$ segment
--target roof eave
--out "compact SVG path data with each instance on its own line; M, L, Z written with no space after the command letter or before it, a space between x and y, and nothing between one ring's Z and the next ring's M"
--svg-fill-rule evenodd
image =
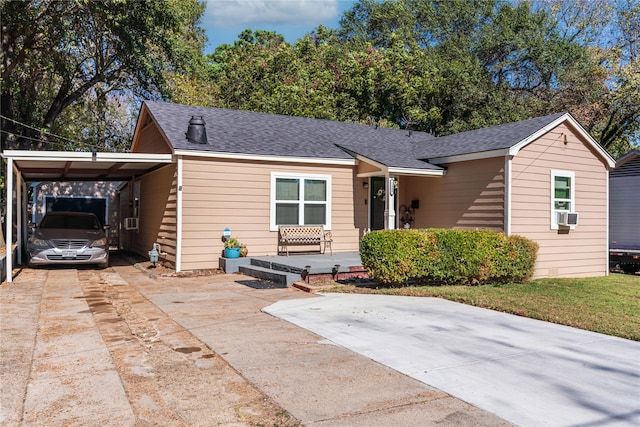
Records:
M25 160L39 161L44 160L48 161L53 160L59 160L94 162L98 160L103 161L126 161L139 163L162 162L172 162L172 154L144 153L95 152L80 152L58 151L39 151L17 150L4 150L0 155L5 158L11 158L16 161Z
M422 176L444 176L446 173L446 169L441 168L439 169L423 169L407 168L391 167L387 169L390 174L401 175L409 175L413 176L417 175Z
M248 161L262 161L294 163L320 164L344 166L353 166L357 163L355 159L326 158L314 157L297 157L270 155L221 152L177 149L173 152L179 156L190 156L210 158L215 158Z
M485 159L499 157L503 157L509 153L509 148L496 150L486 151L449 156L437 157L428 159L429 163L436 164L443 164L459 162Z
M358 177L377 176L381 173L387 173L399 175L409 175L432 176L443 176L446 174L446 170L442 168L438 169L429 169L409 168L388 166L359 154L354 154L357 160L368 163L380 169L380 172L373 172L362 174L358 174Z
M632 160L636 158L636 157L640 157L640 150L636 149L634 149L616 160L616 167L619 167Z

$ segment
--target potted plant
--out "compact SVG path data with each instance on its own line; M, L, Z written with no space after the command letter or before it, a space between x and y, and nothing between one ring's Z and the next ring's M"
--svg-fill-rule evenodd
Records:
M240 244L236 238L231 237L226 240L224 244L224 252L226 258L236 258L240 257Z
M240 243L240 257L246 257L248 253L248 249L246 245L247 244L242 243L241 245Z

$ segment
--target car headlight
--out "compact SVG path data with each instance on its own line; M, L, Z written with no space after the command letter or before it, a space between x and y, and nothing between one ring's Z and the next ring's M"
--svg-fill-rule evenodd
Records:
M28 241L30 247L36 249L47 249L51 247L51 246L47 240L40 239L36 237L30 237Z
M105 237L96 240L91 243L90 247L103 247L107 245L107 238Z

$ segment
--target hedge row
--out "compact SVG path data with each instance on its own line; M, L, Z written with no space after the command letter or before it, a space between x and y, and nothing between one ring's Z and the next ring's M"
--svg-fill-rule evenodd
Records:
M422 229L374 230L361 239L361 256L363 265L371 275L384 284L397 286L412 281L427 284L484 284L493 282L510 283L526 281L532 276L538 249L538 243L517 235L507 236L501 233L483 230Z

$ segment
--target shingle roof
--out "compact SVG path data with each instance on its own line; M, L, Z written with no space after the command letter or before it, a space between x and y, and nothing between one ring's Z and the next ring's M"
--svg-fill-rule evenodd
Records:
M546 126L552 123L567 113L559 113L522 121L504 124L487 128L479 129L437 138L431 141L416 145L415 154L417 158L426 159L475 153L505 149L509 148L524 140Z
M192 150L257 155L264 155L309 158L352 159L353 155L349 154L345 149L363 155L386 166L425 169L441 169L436 166L416 159L413 155L413 148L409 140L422 141L434 138L428 134L415 132L409 137L407 131L394 129L377 128L373 126L343 122L206 107L191 106L169 103L145 101L146 107L174 148L180 150ZM185 136L191 116L202 116L206 124L208 144L196 144L188 142Z
M174 148L178 150L193 150L241 154L307 158L350 159L359 155L391 168L428 169L442 169L438 166L428 163L429 159L510 148L561 117L562 113L436 138L426 133L384 128L352 123L206 107L190 106L170 103L145 101L147 109ZM188 142L185 136L191 116L202 116L206 124L208 144L196 144Z

